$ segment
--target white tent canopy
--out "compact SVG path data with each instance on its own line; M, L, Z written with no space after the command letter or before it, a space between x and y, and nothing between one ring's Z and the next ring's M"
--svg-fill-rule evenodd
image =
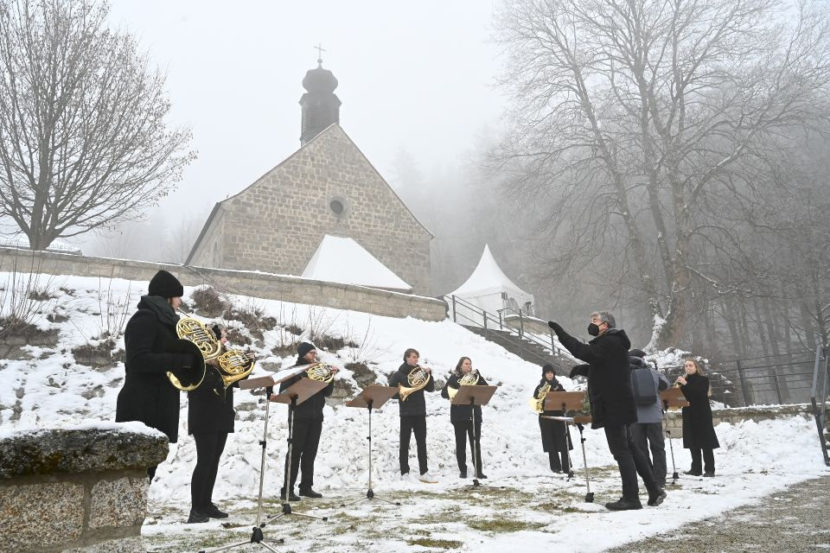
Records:
M412 287L400 278L364 248L351 238L325 235L317 249L302 273L302 277L318 280L346 284L360 285L406 292L411 291Z
M525 314L532 314L532 308L534 301L533 295L524 291L508 278L498 265L491 252L488 245L485 245L480 261L468 279L454 291L447 295L449 302L453 296L461 299L495 315L503 311L516 314L520 311Z

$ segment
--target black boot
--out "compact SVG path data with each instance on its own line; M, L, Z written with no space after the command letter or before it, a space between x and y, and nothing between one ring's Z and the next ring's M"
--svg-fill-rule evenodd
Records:
M300 497L295 494L293 488L289 491L288 500L291 501L300 501L301 499ZM285 499L285 489L281 487L280 494L280 499L283 500Z
M306 487L299 487L299 495L311 498L323 498L322 494L319 493L313 490L310 486Z
M228 513L221 511L215 504L211 503L206 507L202 509L201 508L201 512L211 518L228 518Z
M647 505L651 506L657 506L661 504L665 499L667 495L663 489L658 488L658 489L649 492L649 497Z
M198 511L194 509L191 509L187 523L203 523L209 521L209 516L206 514Z
M642 506L638 498L636 501L623 498L615 502L605 504L606 508L613 511L631 510L635 510L642 509Z

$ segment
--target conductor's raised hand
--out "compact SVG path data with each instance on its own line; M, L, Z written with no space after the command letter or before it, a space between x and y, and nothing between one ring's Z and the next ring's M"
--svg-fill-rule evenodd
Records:
M563 328L557 322L553 321L548 321L548 325L554 332L558 334L562 332L563 332Z

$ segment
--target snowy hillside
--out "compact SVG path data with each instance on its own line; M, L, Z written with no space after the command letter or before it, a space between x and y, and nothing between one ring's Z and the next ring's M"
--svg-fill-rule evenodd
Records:
M673 528L678 522L699 519L759 497L794 482L825 473L812 422L802 419L716 427L723 448L716 451L718 476L707 481L689 478L673 489L663 507L635 512L607 513L600 505L619 498L619 481L601 431L585 430L588 463L594 470L597 504L585 504L583 471L570 481L550 475L541 446L536 416L529 410L528 399L541 375L540 367L526 362L449 321L434 323L235 296L222 296L233 305L232 317L219 320L231 329L231 341L257 353L261 373L294 364L293 345L302 337L316 339L323 360L343 367L350 363L364 363L381 384L401 364L403 351L412 346L421 352L421 364L430 366L442 384L461 355L471 357L475 368L500 389L483 413L484 488L519 492L543 502L550 492L567 492L557 500L569 523L560 525L551 511L515 512L520 519L540 521L520 532L498 533L467 526L453 530L464 552L485 543L490 551L502 550L508 541L526 546L569 544L570 550L593 551ZM14 310L27 314L35 328L23 346L8 345L0 355L0 434L44 427L65 427L114 419L115 401L123 379L123 336L118 334L146 289L144 282L88 278L40 276L24 282L20 275L0 273L4 317ZM383 406L373 417L375 491L418 496L419 490L458 504L455 493L469 482L458 479L448 401L436 393L427 395L429 469L441 478L437 486L401 482L398 473L398 408L395 401ZM315 488L328 497L353 496L365 490L367 477L367 412L342 405L328 406L316 465ZM259 395L236 390L237 424L223 455L214 500L227 509L250 508L258 487L264 405ZM186 429L187 400L183 393L179 444L173 444L166 462L160 465L150 492L150 520L144 530L159 544L160 537L192 532L192 526L182 524L189 507L189 481L195 461L195 446ZM281 477L286 435L286 407L271 404L265 494L273 501ZM383 508L399 510L396 520L386 520L390 532L410 516L418 518L418 500L408 506ZM365 376L344 368L339 377L354 390L361 389ZM484 501L467 505L477 518L499 518ZM687 469L691 458L676 439L674 449L678 472ZM408 550L407 542L390 537L377 538L385 551ZM27 303L20 296L21 285L37 292ZM194 288L186 287L185 302L194 310ZM575 468L582 468L581 451L573 450ZM337 541L330 551L356 551ZM221 531L218 521L200 527ZM562 377L566 389L577 385ZM238 521L243 532L247 519Z

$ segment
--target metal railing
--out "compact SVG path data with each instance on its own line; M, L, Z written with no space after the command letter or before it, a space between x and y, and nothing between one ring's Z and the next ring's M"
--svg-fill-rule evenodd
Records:
M537 353L531 348L534 346L541 347L549 356L558 357L563 353L554 344L552 331L547 340L534 333L527 331L525 323L527 317L518 312L520 326L516 327L506 324L504 315L507 310L502 310L496 315L486 311L475 305L452 294L450 298L450 305L453 321L464 326L470 326L482 328L486 338L489 331L497 331L509 334L517 338L516 342L522 351L531 355L538 357Z
M828 397L828 380L830 380L830 359L828 359L828 348L818 346L816 351L812 385L810 399L821 445L825 464L830 467L830 455L828 455L828 445L824 434L827 422L826 418Z

